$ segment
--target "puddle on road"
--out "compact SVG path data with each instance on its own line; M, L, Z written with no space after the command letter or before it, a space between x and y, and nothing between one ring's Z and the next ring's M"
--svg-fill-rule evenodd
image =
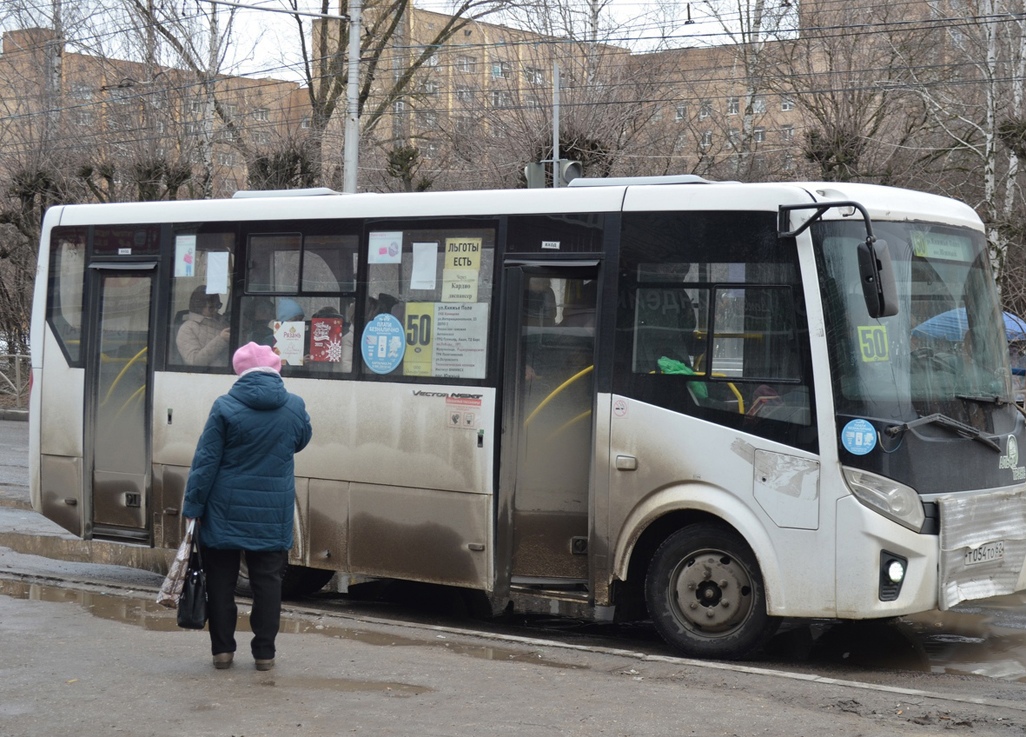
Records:
M1026 681L1026 597L1016 595L988 600L985 606L968 606L945 612L932 612L889 620L826 622L795 626L771 640L769 657L774 661L809 662L859 670L899 670L964 675L970 674L1004 680Z
M159 605L151 599L66 588L48 585L0 579L0 595L20 599L77 604L94 616L138 626L155 631L178 631L176 612ZM385 633L336 626L303 619L283 613L280 632L294 634L313 634L377 646L434 647L458 654L485 660L527 663L569 670L580 670L581 666L549 660L534 652L482 645L473 645L451 641L449 634L439 634L430 640L399 636ZM236 631L249 632L248 607L243 603L239 608L240 615Z
M966 606L955 611L927 613L897 620L832 623L822 622L788 628L770 642L766 660L784 665L807 663L824 664L857 670L897 670L983 676L1001 680L1026 681L1026 596L1020 595L987 601L987 606ZM178 631L175 612L157 604L147 592L146 597L81 590L56 586L0 579L0 595L23 599L76 604L97 617L159 631ZM454 642L449 634L439 633L432 640L334 625L284 613L280 632L295 634L312 634L377 646L394 647L432 647L485 660L527 663L564 669L578 669L583 666L548 660L534 651ZM404 684L369 684L360 681L340 682L333 680L322 688L362 690L379 689L397 695L408 695ZM239 631L249 631L248 610L245 604L240 605ZM622 644L625 649L633 646L628 635ZM623 624L613 628L621 632Z

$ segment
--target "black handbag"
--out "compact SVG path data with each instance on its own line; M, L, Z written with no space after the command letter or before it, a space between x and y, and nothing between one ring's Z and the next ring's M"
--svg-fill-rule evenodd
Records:
M207 603L205 574L203 570L198 540L199 525L193 538L188 564L177 611L177 623L179 627L189 629L203 629L207 619Z

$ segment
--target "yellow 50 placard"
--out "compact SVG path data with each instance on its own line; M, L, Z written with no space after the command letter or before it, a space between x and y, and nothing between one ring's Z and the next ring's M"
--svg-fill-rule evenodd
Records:
M886 326L877 325L875 326L858 326L858 332L861 358L863 362L872 362L889 361L889 353Z

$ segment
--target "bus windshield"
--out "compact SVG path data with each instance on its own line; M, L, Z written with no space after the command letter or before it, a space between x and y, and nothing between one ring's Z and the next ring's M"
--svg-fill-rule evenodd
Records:
M1011 432L1013 419L1007 405L1013 401L1006 334L983 235L973 230L919 223L874 223L877 238L886 242L893 262L900 311L892 317L869 318L860 284L856 247L866 236L862 222L820 222L814 228L829 344L836 411L839 416L859 417L891 425L939 414L987 434Z

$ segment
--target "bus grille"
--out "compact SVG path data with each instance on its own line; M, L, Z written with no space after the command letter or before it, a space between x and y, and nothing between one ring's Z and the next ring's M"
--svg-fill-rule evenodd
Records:
M1013 593L1022 585L1024 562L1026 558L1026 486L1013 490L942 497L938 501L940 512L939 608L944 611L963 601L980 599Z

